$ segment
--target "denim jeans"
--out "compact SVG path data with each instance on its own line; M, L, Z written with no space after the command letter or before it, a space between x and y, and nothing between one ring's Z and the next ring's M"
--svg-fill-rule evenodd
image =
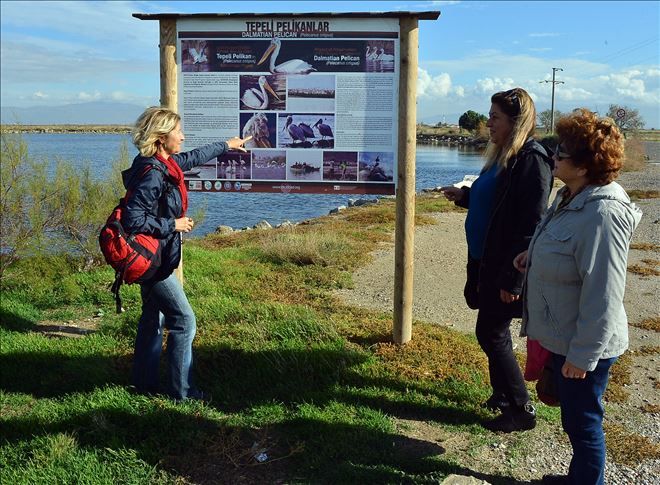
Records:
M601 359L594 370L587 373L585 379L579 379L565 378L561 373L561 369L566 359L564 355L553 354L553 363L559 396L563 429L568 434L573 450L573 457L569 466L568 483L575 485L604 485L604 479L606 448L602 425L604 410L601 400L607 385L609 374L609 370L617 358Z
M159 393L159 367L163 338L163 327L168 330L167 346L168 368L168 380L167 393L176 400L186 399L193 392L191 377L193 360L192 355L192 344L196 331L196 319L181 284L173 273L168 278L154 283L141 284L142 306L142 314L139 321L135 346L132 381L138 392L151 393Z

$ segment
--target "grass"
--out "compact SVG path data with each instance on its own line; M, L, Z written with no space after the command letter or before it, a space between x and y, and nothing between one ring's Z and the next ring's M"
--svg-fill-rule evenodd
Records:
M636 190L632 190L626 191L631 199L632 200L651 199L655 199L660 197L660 191L656 190L640 190L634 189Z
M655 244L651 243L633 243L630 245L630 249L645 251L659 252L660 250L660 245Z
M655 317L646 318L640 322L632 323L629 324L638 328L660 332L660 315Z
M352 286L351 272L370 259L370 251L380 244L392 244L393 202L352 209L290 229L251 231L225 236L214 235L185 245L186 290L197 317L198 331L194 346L199 385L214 396L210 405L195 403L174 404L164 397L131 395L128 385L136 323L140 312L139 289L132 285L122 289L126 313L114 315L112 297L106 288L113 276L107 267L79 273L64 261L24 261L2 280L0 340L0 462L4 483L232 483L236 482L435 483L450 473L475 474L472 457L454 449L446 453L435 441L408 435L399 425L402 419L423 423L469 440L464 448L477 455L494 439L478 425L489 414L478 405L489 395L487 363L474 338L439 326L415 321L412 341L403 347L391 344L391 315L345 306L335 299L332 290ZM97 333L79 338L51 338L39 332L39 322L56 325L58 321L98 321ZM418 198L417 218L432 224L431 212L453 208L442 199ZM528 432L510 436L511 464L526 457ZM540 424L558 424L558 410L539 406ZM510 483L513 464L505 473L479 474L492 483Z

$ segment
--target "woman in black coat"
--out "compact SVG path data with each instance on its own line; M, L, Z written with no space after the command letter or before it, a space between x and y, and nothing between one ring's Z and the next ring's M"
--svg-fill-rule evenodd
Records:
M536 120L534 104L527 92L519 87L492 95L488 123L490 140L485 153L486 162L480 175L470 188L442 187L446 198L469 210L465 224L468 247L467 280L464 293L468 307L479 310L476 325L476 335L480 345L488 358L492 394L485 404L488 408L501 410L501 415L483 424L489 430L508 432L535 428L535 410L531 403L520 368L514 356L510 331L511 318L521 316L522 275L513 268L513 260L518 253L526 249L537 224L546 208L552 184L552 161L545 148L532 138Z

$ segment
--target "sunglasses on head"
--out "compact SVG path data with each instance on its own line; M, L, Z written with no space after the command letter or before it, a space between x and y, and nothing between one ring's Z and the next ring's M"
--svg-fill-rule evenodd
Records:
M557 144L554 154L558 159L567 159L571 158L571 155L565 152L563 148L560 144Z
M515 88L502 93L503 97L511 101L514 105L516 108L517 112L520 112L521 106L520 97L519 99L518 93Z

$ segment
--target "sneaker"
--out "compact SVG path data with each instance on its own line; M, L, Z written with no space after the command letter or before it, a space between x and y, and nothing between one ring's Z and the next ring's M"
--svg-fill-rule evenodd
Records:
M487 429L494 432L498 431L506 433L533 429L536 425L536 415L534 406L530 403L526 403L523 407L511 407L507 410L503 411L501 415L484 423L483 426Z
M493 393L488 399L488 400L483 403L482 406L493 411L503 411L509 408L510 404L509 402L503 394L499 394Z

